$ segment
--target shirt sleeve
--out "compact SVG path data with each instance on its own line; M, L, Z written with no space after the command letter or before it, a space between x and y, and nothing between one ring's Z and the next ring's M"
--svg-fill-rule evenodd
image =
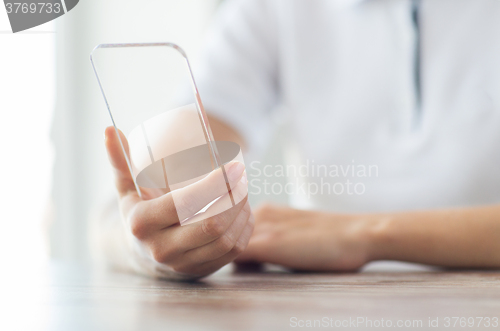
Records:
M89 244L91 256L93 264L103 267L128 272L132 272L150 277L159 278L175 281L182 281L199 279L200 276L185 274L177 272L167 265L155 261L145 246L136 238L132 235L120 214L119 210L118 201L114 198L100 208L97 214L92 217L89 223Z
M226 0L217 14L213 25L208 34L200 57L193 66L193 72L203 104L208 113L235 128L244 138L251 154L261 152L266 146L272 127L271 114L278 102L277 65L277 36L276 21L272 8L273 0Z

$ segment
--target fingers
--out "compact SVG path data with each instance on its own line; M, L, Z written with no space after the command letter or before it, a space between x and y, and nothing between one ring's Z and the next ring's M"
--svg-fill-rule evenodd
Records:
M188 251L205 245L217 239L223 235L236 218L246 203L246 199L235 206L217 215L196 223L181 227L172 227L165 231L157 232L156 235L146 240L146 243L152 251L156 261L163 263L171 262Z
M217 169L218 170L213 171L204 178L196 182L181 189L172 192L173 197L179 218L182 221L191 217L216 199L228 193L228 189L224 174L221 168ZM242 177L245 169L244 165L238 161L233 161L224 166L228 181L231 188L235 186Z
M121 198L122 197L130 193L136 193L136 189L125 158L121 144L122 143L128 155L129 149L127 139L123 133L112 126L106 128L105 133L105 144L109 159L115 173L116 181L115 180L116 187ZM117 135L117 130L120 135L120 140Z
M201 261L208 261L217 259L225 255L235 248L241 253L240 249L245 247L239 247L237 243L248 223L251 215L251 213L248 201L247 201L235 219L230 225L224 234L215 240L207 244L197 248L187 251L182 257L183 262L189 264L195 264ZM253 217L251 222L253 226Z
M215 239L226 230L230 223L245 204L241 202L232 208L225 184L221 184L217 177L217 173L222 176L220 168L201 180L184 188L179 189L154 199L142 201L135 206L130 217L130 225L135 236L140 239L145 239L159 231L178 224L185 219L188 210L191 216L216 198L221 197L204 212L190 218L189 222L203 221L192 224L186 229L166 234L177 237L166 240L169 244L173 240L183 239L179 244L187 250L203 245ZM242 201L247 192L246 185L238 179L233 189L233 195ZM232 176L229 169L228 177L236 178L233 172ZM185 247L186 243L191 243L189 247ZM157 235L164 235L163 231ZM236 171L242 171L239 167Z
M222 196L209 206L204 212L200 212L193 216L185 220L181 221L181 224L184 225L190 224L212 217L221 213L228 209L232 208L232 204L231 195L233 200L236 204L240 203L246 197L248 193L246 182L246 177L242 177L232 189L230 196L229 192L228 192Z
M190 273L200 275L204 275L209 274L219 269L223 266L231 262L243 251L244 251L251 237L254 225L254 219L252 214L250 213L239 236L234 243L227 246L233 246L224 254L217 258L213 259L213 257L221 254L220 247L215 247L216 243L211 243L209 247L204 246L190 252L190 255L183 256L172 262L172 266L176 271L184 273ZM209 251L207 248L213 249L213 255L207 254Z
M229 209L212 217L203 220L203 221L192 224L189 227L189 231L184 232L185 241L190 243L190 249L200 247L218 239L225 233L240 213L247 203L247 198L244 198L240 203Z
M179 225L179 220L171 192L158 198L141 201L134 206L128 218L130 228L134 236L140 240L152 240L156 237L163 234L165 229L175 225Z

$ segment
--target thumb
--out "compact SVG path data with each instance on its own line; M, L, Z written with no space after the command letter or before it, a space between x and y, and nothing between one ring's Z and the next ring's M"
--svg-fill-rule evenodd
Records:
M122 143L128 157L129 155L129 149L128 142L124 134L120 130L116 129L112 126L108 126L105 131L105 144L109 160L115 173L115 181L116 187L120 196L126 195L132 192L136 192L136 189L124 155L121 143ZM117 132L120 136L120 140L118 137Z

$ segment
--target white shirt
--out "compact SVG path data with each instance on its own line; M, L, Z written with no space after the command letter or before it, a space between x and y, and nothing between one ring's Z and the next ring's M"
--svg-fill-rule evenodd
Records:
M500 0L421 0L421 61L422 95L421 119L417 115L414 66L415 62L415 27L411 19L411 0L226 0L213 28L200 61L193 70L205 108L239 130L253 151L265 148L270 136L273 112L281 108L287 119L287 163L291 165L310 164L325 165L329 168L354 165L356 170L375 165L379 172L370 176L299 176L299 183L333 184L340 182L362 183L365 189L362 194L348 194L345 185L343 194L312 194L307 191L290 189L293 206L347 212L367 212L433 208L500 203Z

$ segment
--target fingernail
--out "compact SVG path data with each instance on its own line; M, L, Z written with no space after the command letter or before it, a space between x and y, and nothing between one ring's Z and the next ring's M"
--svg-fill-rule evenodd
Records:
M230 167L226 170L227 172L228 179L230 182L234 182L238 180L241 176L245 169L244 165L242 163L238 162L234 162L234 163L230 165Z

